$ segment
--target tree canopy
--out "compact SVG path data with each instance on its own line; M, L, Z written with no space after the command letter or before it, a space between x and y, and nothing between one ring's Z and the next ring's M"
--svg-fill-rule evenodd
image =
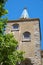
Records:
M9 33L11 34L4 34L5 31L4 30L6 26L8 20L6 18L2 18L2 16L3 16L9 12L5 9L5 4L7 0L0 0L0 65L16 65L17 63L18 61L18 63L24 60L23 55L24 52L17 50L18 43L16 39L14 38L13 34Z

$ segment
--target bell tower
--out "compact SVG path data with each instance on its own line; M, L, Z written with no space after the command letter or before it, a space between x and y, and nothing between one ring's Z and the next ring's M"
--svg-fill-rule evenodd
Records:
M25 52L24 57L30 59L32 61L30 62L34 64L32 65L41 65L41 58L40 45L41 38L40 35L40 20L37 18L29 18L29 16L27 12L27 10L28 9L24 8L23 12L19 20L14 20L8 21L6 29L5 33L6 32L7 33L11 33L9 32L13 33L13 34L16 39L16 41L17 39L19 44L18 45L18 50L21 50Z

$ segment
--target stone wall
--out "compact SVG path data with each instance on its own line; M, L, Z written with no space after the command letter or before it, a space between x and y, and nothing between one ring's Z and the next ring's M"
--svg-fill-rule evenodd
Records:
M37 21L34 25L34 31L35 43L35 65L41 65L41 56L40 45L40 31L39 26L39 22Z
M40 31L39 24L39 19L29 19L31 20L27 19L29 20L21 20L23 21L20 20L9 22L8 21L5 33L11 33L9 32L13 33L13 34L16 39L17 41L18 39L18 45L19 43L18 48L20 50L25 51L24 57L26 58L30 58L32 63L34 64L32 65L41 65L41 59L40 46L40 33L39 29ZM29 42L29 40L25 41L24 42L23 34L26 30L27 31L31 33L31 38ZM14 30L12 26L14 24L19 24L19 29L18 30Z

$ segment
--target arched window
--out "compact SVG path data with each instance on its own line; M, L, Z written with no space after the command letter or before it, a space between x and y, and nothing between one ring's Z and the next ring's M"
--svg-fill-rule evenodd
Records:
M31 39L31 33L27 31L23 33L23 40L26 41L30 41Z
M14 24L12 25L14 30L19 30L19 24Z

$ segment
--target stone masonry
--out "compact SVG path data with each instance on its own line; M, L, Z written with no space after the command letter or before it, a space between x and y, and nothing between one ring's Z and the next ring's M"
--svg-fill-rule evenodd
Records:
M14 20L8 21L5 33L7 34L8 33L13 33L14 36L18 42L18 50L26 51L25 52L24 57L26 58L30 58L32 63L34 64L32 65L41 65L41 58L40 45L40 28L39 23L40 25L39 21L40 22L38 18L34 19L24 19ZM25 38L23 34L25 32L29 32L30 34L30 38L26 39ZM19 24L19 25L18 29L14 29L13 26L13 24Z

